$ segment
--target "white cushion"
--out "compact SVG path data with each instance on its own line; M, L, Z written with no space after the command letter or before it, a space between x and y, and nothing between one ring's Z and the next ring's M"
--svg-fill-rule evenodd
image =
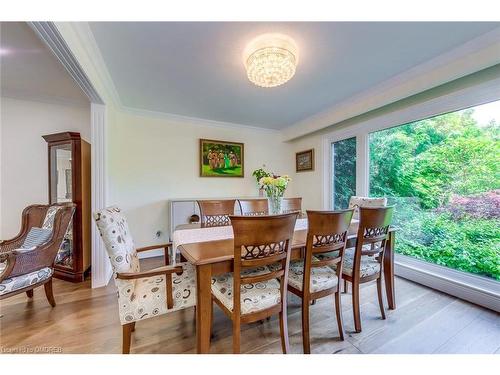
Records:
M375 274L380 272L380 263L372 256L361 255L360 273L360 277L367 277ZM344 256L343 267L343 274L350 276L352 276L353 270L354 255L355 249L351 248L352 249L346 249Z
M354 209L353 219L359 220L359 207L368 207L370 208L383 207L387 205L387 198L384 197L380 198L373 198L357 196L352 196L349 201L348 209Z
M311 267L310 292L316 292L336 287L338 283L338 278L335 271L331 268L327 266L321 267ZM301 291L303 286L303 278L304 264L303 260L290 262L290 265L288 279L288 284Z
M2 295L36 284L49 278L53 273L53 269L49 267L46 267L39 270L26 274L10 278L4 279L0 284L0 295ZM5 266L5 263L1 263L0 267Z
M243 315L266 309L281 303L280 284L275 278L267 281L241 285L241 314ZM212 278L212 293L228 310L232 311L234 298L233 293L233 273L228 273ZM259 267L254 269L246 269L242 271L241 276L256 276L271 272L267 267Z

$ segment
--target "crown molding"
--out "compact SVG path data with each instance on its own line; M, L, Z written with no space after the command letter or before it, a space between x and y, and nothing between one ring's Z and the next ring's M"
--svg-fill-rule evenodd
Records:
M331 126L343 121L435 87L500 63L500 27L471 40L458 47L414 67L327 109L283 129L283 141L290 141Z
M105 63L97 43L88 23L89 22L56 22L55 25L57 28L68 41L78 58L89 72L89 73L102 93L106 103L118 108L122 107L122 103L113 81Z
M248 130L258 131L270 133L281 133L281 130L242 124L212 120L201 118L180 115L163 112L147 110L124 106L120 106L119 111L122 113L151 118L163 119L176 124L187 124L205 127L207 126L212 127L241 130L247 129Z
M102 100L79 63L73 54L59 31L53 22L28 22L28 24L38 36L49 48L79 86L92 103L104 104Z
M11 98L9 99L28 101L44 103L48 104L55 105L69 106L77 108L89 108L90 103L87 101L83 101L47 95L40 95L27 92L28 91L2 88L0 92L0 96L3 98Z

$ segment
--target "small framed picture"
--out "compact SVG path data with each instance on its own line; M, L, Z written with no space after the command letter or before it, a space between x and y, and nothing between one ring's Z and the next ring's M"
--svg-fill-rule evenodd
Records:
M213 140L200 139L200 177L244 177L244 144L242 143Z
M296 153L296 172L311 171L315 170L314 169L314 149L310 149L310 150L301 151Z

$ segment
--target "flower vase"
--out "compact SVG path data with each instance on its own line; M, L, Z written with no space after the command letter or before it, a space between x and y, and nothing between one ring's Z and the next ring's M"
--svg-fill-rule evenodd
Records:
M269 201L269 206L270 214L274 214L274 215L283 213L282 212L282 197L280 196L274 196L276 195L268 197Z

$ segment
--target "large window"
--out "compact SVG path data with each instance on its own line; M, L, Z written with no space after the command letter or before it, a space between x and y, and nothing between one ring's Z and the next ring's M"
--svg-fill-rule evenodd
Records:
M450 113L388 129L371 133L369 137L370 163L370 196L388 196L390 204L396 205L394 222L401 229L397 237L396 252L455 269L500 280L500 101L464 110Z
M347 208L351 196L356 195L356 138L353 137L332 143L332 154L333 198L333 206L335 210Z

